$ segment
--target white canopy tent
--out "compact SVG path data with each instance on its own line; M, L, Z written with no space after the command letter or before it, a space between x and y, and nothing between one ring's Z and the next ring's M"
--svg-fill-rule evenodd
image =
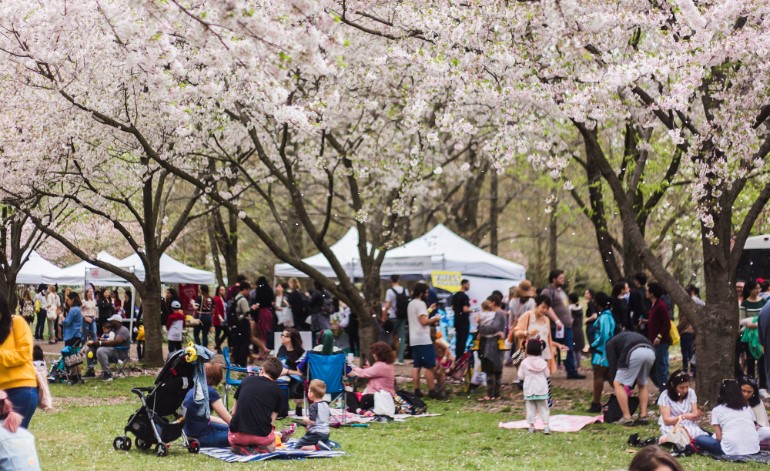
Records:
M358 232L356 228L352 227L334 244L330 248L349 276L362 277L362 272L361 267L357 257L358 253ZM303 259L303 262L313 267L327 277L336 278L336 275L327 259L321 252L312 256ZM307 275L286 262L275 265L274 269L276 277L307 277Z
M48 284L57 284L71 286L84 286L89 283L100 286L108 285L113 286L128 286L129 283L113 274L84 260L68 267L63 268L59 272L44 276L44 282ZM103 251L97 254L97 259L114 265L119 266L120 260L107 252Z
M509 288L525 278L526 271L524 266L494 255L472 244L450 230L446 226L439 224L426 234L403 245L388 251L380 272L383 277L391 274L418 275L429 281L431 271L453 271L462 273L463 278L471 280L471 291L469 295L473 301L477 300L478 304L495 289L507 294ZM363 275L358 259L358 231L352 227L343 237L330 247L348 274L359 278ZM319 253L302 260L326 276L334 278L335 274L325 256ZM303 272L286 263L275 264L275 277L308 277Z
M363 271L361 267L358 249L358 230L353 226L334 244L329 247L349 277L363 278ZM387 257L380 269L380 275L385 276L392 274L419 273L430 272L430 258L424 254L415 256L401 257ZM311 266L327 277L332 278L337 277L326 257L319 253L303 259L303 262ZM306 274L287 263L275 264L274 271L275 277L307 277ZM368 244L366 248L370 249L372 245Z
M480 307L481 302L494 290L499 290L506 296L509 289L525 279L526 271L524 266L492 254L474 245L461 237L442 224L438 224L426 234L387 252L385 259L413 257L420 255L431 256L431 271L441 271L460 272L463 278L468 279L471 287L468 293L472 308ZM430 278L428 272L423 274L426 280Z
M21 284L35 284L46 283L45 277L49 275L57 275L62 269L46 260L35 251L33 249L29 254L27 261L23 264L17 275L16 283Z
M184 264L174 259L166 254L160 256L160 274L162 283L173 284L199 284L212 285L216 282L214 274L211 272L194 268ZM134 254L117 262L117 266L133 271L140 280L144 280L145 274L145 269L138 254Z
M525 278L526 271L524 266L487 252L464 239L442 224L438 224L427 233L399 247L389 250L386 255L385 259L424 256L431 256L431 270L450 271L462 272L463 276L470 275L480 277L505 279L517 282Z

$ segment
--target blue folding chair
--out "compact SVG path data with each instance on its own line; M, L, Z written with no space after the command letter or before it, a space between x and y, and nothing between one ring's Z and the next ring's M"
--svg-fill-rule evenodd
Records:
M226 409L229 409L228 400L228 393L230 389L236 389L242 384L242 379L236 379L231 373L236 373L247 374L248 372L247 368L232 365L229 354L229 351L228 347L224 347L222 351L225 361L225 374L224 395L224 399L223 401Z
M346 398L345 381L347 373L347 355L343 352L334 353L329 355L325 355L318 352L306 352L307 380L307 384L314 379L322 380L326 385L326 394L331 407L336 403L341 405L342 411L342 423L345 424L346 413L347 409L346 404ZM308 409L309 403L307 396L307 387L305 387L304 404L305 411ZM327 399L326 395L323 400Z

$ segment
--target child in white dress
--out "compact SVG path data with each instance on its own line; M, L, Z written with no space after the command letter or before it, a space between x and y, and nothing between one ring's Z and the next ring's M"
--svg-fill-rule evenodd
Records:
M691 380L689 374L678 369L670 377L666 389L661 394L658 400L660 415L659 421L661 436L659 443L666 443L666 437L677 424L683 426L693 440L698 436L708 434L697 425L702 413L698 410L697 397L695 391L690 388Z

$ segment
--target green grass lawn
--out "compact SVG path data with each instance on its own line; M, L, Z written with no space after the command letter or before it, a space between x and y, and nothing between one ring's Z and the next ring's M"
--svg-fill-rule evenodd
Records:
M35 435L43 469L79 470L92 469L143 470L198 470L255 467L270 469L395 469L490 469L587 470L626 469L633 455L625 444L631 429L615 425L592 425L577 433L556 433L550 436L528 434L526 430L507 430L496 427L499 422L523 419L523 401L508 400L492 406L479 404L473 399L455 396L449 401L428 401L430 412L443 414L439 417L414 419L402 423L374 424L367 428L332 429L332 439L340 443L347 455L341 458L286 462L280 461L246 464L230 464L201 455L190 454L179 442L173 443L168 457L158 458L154 453L138 451L134 446L129 452L112 450L112 441L122 430L131 414L138 406L138 400L130 392L131 387L152 385L152 377L117 379L109 384L93 380L82 386L51 385L58 410L47 413L37 411L30 428ZM556 389L554 414L585 410L590 400L587 391ZM701 457L683 458L685 469L759 469L758 465L724 463ZM657 434L657 426L632 429L645 437Z

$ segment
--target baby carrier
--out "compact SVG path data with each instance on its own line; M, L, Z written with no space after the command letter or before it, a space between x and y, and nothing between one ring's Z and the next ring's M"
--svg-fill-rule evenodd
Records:
M167 455L170 443L183 436L183 443L190 452L199 452L199 445L196 440L189 441L183 432L184 416L178 412L187 394L194 386L195 367L199 359L192 359L190 348L173 352L158 375L154 387L140 387L132 388L131 392L137 395L142 406L130 417L124 431L124 435L114 438L113 447L117 450L128 451L131 447L131 439L127 436L130 431L135 437L136 448L147 450L154 446L156 454L161 457Z

